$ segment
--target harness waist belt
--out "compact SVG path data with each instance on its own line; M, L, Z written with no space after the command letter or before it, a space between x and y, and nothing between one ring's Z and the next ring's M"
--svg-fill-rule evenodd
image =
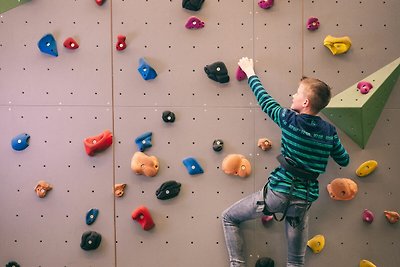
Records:
M295 166L291 163L290 164L291 159L285 157L281 154L277 156L277 159L281 166L282 167L289 172L297 177L302 179L315 180L319 175L319 173L315 172L311 172Z

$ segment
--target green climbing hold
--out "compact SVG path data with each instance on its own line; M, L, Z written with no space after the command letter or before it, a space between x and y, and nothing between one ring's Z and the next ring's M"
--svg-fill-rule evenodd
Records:
M362 80L369 82L374 86L368 94L361 94L357 87L358 82L332 98L330 104L321 112L339 128L344 132L356 143L363 149L364 149L385 105L394 86L400 74L400 58L397 59L364 79Z
M9 10L25 3L31 1L29 0L1 0L0 3L0 14L5 12Z

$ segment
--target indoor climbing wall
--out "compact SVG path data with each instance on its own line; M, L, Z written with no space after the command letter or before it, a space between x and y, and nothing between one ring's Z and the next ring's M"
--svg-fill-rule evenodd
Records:
M398 33L400 2L393 0L330 0L276 1L271 9L261 9L254 0L206 0L199 11L183 9L181 0L107 0L100 6L95 0L41 1L22 1L18 5L7 0L0 17L0 178L5 188L0 196L0 266L14 260L22 266L119 266L229 266L221 224L221 212L236 201L262 187L270 171L277 166L276 156L280 149L280 131L259 108L246 82L236 80L237 61L242 55L254 58L256 71L267 89L282 105L289 106L301 75L318 77L332 86L334 96L399 58L400 37ZM365 148L361 148L339 128L339 134L351 157L350 166L341 168L331 161L326 174L320 177L320 197L311 209L309 237L322 233L327 241L319 255L307 250L307 266L357 266L362 258L382 267L398 266L400 262L399 224L389 224L383 211L400 211L397 150L400 146L397 133L400 129L400 83L396 82ZM273 222L263 225L260 220L244 223L242 230L245 237L248 266L253 266L259 257L272 257L277 267L285 266L286 248L282 223ZM159 173L151 178L131 171L131 158L138 149L135 139L146 132L152 132L151 145L144 153L158 157ZM325 186L336 177L352 178L358 185L358 195L351 201L334 201L329 196ZM252 164L252 174L246 178L226 175L220 167L225 155L243 154ZM84 138L97 135L108 129L113 133L113 146L93 156L85 154ZM322 44L326 35L351 37L352 45L347 53L335 56ZM225 62L230 78L229 83L221 84L208 78L203 67L218 61ZM165 182L171 180L181 183L180 193L173 199L157 200L155 192ZM147 207L156 226L147 232L130 215L141 206ZM80 249L81 237L86 230L101 233L102 241L96 250L87 251ZM45 34L52 34L57 43L58 57L39 52L38 43ZM354 172L360 164L372 158L379 163L377 170L367 177L357 177ZM30 134L29 145L24 151L14 151L10 144L12 139L22 133ZM138 70L141 57L158 73L156 79L144 80ZM191 176L182 161L188 158L195 158L205 172ZM39 198L33 189L41 179L54 186L44 198ZM188 29L184 26L192 15L204 22L204 28ZM271 139L272 150L264 151L257 147L257 140L263 137ZM318 17L321 26L315 31L307 30L306 24L308 17ZM100 210L96 221L90 225L85 222L86 213L93 208ZM124 196L115 198L113 191L114 184L126 184ZM370 225L360 217L365 209L372 211L376 217ZM80 46L74 50L65 48L62 43L71 36ZM211 148L215 139L224 140L223 150L217 153ZM174 123L163 122L163 111L175 113ZM126 49L116 50L119 35L126 36Z

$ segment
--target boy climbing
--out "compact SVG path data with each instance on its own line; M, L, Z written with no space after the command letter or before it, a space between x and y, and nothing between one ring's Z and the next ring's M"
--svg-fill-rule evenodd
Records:
M306 245L308 237L308 211L311 205L319 196L319 184L317 179L318 175L325 172L329 157L333 158L335 162L341 166L347 166L349 162L349 155L342 145L336 131L335 127L316 115L329 103L331 96L330 87L323 82L313 78L303 78L300 82L297 91L293 96L292 103L290 109L281 107L265 90L254 70L253 60L246 57L239 59L238 64L248 77L248 83L256 98L262 110L279 126L282 132L281 143L281 155L277 156L280 166L272 171L264 188L240 200L224 211L222 215L224 234L230 262L230 267L242 267L246 266L243 248L243 240L240 234L240 224L245 221L260 217L265 214L273 215L278 220L285 220L285 225L288 251L287 260L287 267L300 267L305 265L305 259ZM280 219L275 213L283 214Z

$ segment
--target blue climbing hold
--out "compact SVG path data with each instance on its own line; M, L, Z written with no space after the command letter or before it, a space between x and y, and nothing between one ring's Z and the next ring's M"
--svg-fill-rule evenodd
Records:
M190 157L183 159L183 164L184 164L189 174L192 175L200 174L204 172L202 168L198 162L197 161L197 160L191 157Z
M30 135L26 133L22 133L14 137L11 142L11 145L14 150L20 151L26 149L29 145L29 143Z
M139 151L144 152L146 149L151 147L152 145L151 141L152 133L153 132L147 132L139 136L135 139L135 142L137 146Z
M139 61L139 65L138 70L141 75L145 81L146 80L155 79L157 76L157 74L155 70L146 62L144 58L140 58Z
M89 225L93 224L97 218L99 213L99 210L94 208L93 208L87 212L86 217L86 224Z
M41 38L38 43L39 50L43 53L51 55L57 57L58 55L57 46L56 41L52 34L47 34Z

